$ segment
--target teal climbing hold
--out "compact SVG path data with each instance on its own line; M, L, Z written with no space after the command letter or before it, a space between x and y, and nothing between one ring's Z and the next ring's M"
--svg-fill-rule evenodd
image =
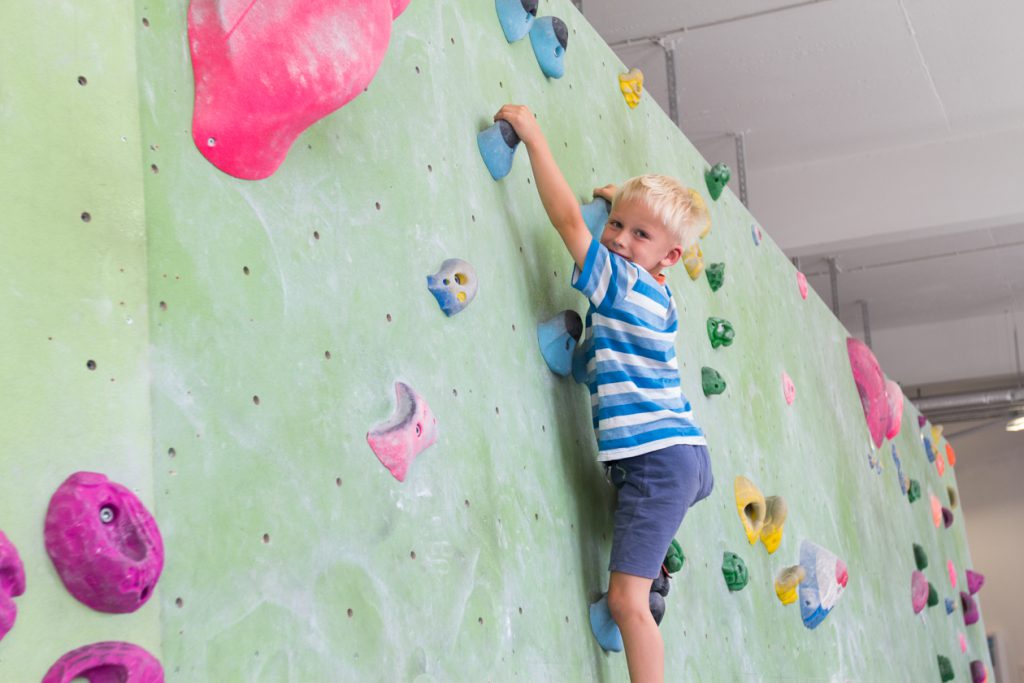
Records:
M623 641L618 627L610 613L607 602L607 594L603 594L599 600L591 604L589 610L589 616L593 634L601 647L606 651L619 652L623 650Z
M496 9L501 26L508 42L513 43L525 37L529 32L535 20L538 7L538 0L496 0Z
M732 324L727 320L723 318L709 317L707 321L707 332L713 348L717 348L720 346L728 346L732 344L735 334Z
M719 372L713 368L705 366L702 369L702 388L705 396L715 395L723 393L727 387L726 382Z
M504 120L500 120L477 135L478 149L487 168L494 180L499 180L505 177L511 170L515 151L519 143L520 139L511 124Z
M664 564L665 568L669 573L674 574L681 570L684 565L685 557L681 546L677 540L673 539L664 559Z
M572 372L573 357L575 349L583 331L583 323L578 313L572 310L565 310L548 320L537 325L537 338L541 353L546 363L551 371L561 376L567 376Z
M561 78L564 74L565 69L564 62L568 39L568 30L566 25L561 19L551 16L545 16L535 20L529 32L532 47L541 70L548 78Z
M721 288L724 283L724 279L725 263L712 263L707 266L705 270L709 285L714 292Z
M610 202L601 196L586 204L581 204L581 213L590 233L594 239L600 240L609 217L610 213Z
M912 503L921 497L921 487L919 482L915 479L910 479L909 482L907 494L909 502Z

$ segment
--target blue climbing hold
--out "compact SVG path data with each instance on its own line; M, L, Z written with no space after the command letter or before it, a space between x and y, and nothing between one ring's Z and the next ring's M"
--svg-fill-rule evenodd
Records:
M605 225L607 224L610 213L610 203L604 198L598 197L591 202L586 204L582 204L580 208L584 220L593 238L599 240L602 236Z
M543 73L550 78L561 78L564 74L564 58L567 47L568 33L566 24L560 18L548 16L536 20L530 30L531 44L538 62Z
M588 375L586 354L581 344L577 346L572 358L572 375L575 382L582 384L587 384L588 380Z
M506 38L510 44L523 38L530 30L535 20L538 6L538 0L496 0L496 8L499 20Z
M623 650L623 641L618 627L611 615L607 603L607 594L604 594L598 601L590 605L589 613L592 630L600 646L606 651L619 652Z
M945 607L948 614L952 614L955 609L955 604L952 598L945 598Z
M565 310L548 320L537 325L537 336L542 356L552 372L562 376L568 376L572 371L574 352L583 330L583 325L579 314L571 310Z
M922 436L925 453L930 463L934 463L936 458L934 449L931 442L929 438L925 436Z
M511 124L504 120L499 120L498 122L478 134L477 139L479 150L485 164L494 180L499 180L504 177L510 172L515 151L520 139Z
M898 483L903 495L907 495L909 488L909 481L902 470L901 463L895 444L892 444L891 449L892 458L896 467Z

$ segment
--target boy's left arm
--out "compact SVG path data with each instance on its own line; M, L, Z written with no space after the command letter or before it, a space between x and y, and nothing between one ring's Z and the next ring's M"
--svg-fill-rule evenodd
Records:
M527 107L520 105L505 104L493 118L508 120L527 148L539 196L548 216L577 265L582 269L591 243L592 237L584 221L577 201L555 160L537 121Z

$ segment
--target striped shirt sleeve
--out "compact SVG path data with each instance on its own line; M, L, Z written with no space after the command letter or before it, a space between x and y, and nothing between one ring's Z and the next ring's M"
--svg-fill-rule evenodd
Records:
M585 258L583 268L574 268L572 286L584 294L598 311L609 310L628 294L638 277L637 266L619 257L614 257L597 239L592 239Z

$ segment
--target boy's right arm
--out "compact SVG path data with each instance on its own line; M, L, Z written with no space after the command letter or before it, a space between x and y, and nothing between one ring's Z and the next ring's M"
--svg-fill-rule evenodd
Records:
M521 105L505 104L495 116L495 120L503 119L509 122L527 148L539 196L552 224L558 232L578 267L582 270L592 237L584 221L577 201L568 184L556 163L538 123L527 107Z

